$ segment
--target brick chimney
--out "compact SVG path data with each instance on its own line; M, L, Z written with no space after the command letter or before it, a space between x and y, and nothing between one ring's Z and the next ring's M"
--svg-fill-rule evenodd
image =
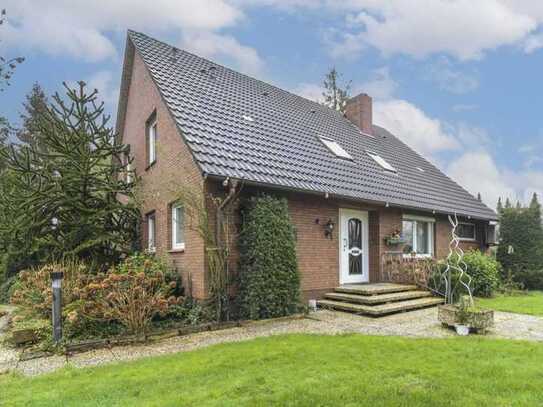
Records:
M369 95L362 93L348 100L345 109L345 116L351 121L364 133L369 135L373 135L372 120L372 99Z

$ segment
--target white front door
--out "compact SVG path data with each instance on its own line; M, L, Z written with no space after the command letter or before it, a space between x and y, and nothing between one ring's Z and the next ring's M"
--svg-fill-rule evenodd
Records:
M362 283L369 281L368 240L368 212L346 209L340 209L340 284Z

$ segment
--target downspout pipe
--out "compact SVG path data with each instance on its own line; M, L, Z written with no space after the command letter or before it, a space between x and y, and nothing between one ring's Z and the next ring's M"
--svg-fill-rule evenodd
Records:
M238 182L237 180L231 180L228 178L223 182L229 186L228 194L222 203L218 207L216 213L216 221L215 228L216 240L216 244L218 249L224 249L224 243L222 234L223 228L222 228L224 220L224 211L232 202L236 195L236 193Z

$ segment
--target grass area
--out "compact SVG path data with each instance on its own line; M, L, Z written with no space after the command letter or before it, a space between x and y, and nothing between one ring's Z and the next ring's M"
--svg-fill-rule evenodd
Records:
M482 338L412 339L398 337L291 335L258 339L247 342L223 344L192 352L175 354L89 369L65 369L55 373L34 378L25 378L13 375L0 376L0 404L7 406L71 406L263 406L267 405L326 406L331 405L354 406L362 405L381 406L446 406L455 405L530 406L543 404L543 375L541 368L543 345L529 342L492 340Z
M477 298L477 304L483 307L499 311L525 314L539 316L543 316L543 291L530 291L525 294L512 295L510 296L501 295L491 298Z

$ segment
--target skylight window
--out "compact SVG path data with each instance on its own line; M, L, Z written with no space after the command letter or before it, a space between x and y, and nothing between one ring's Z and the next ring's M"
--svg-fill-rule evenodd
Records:
M247 115L245 115L244 114L243 119L250 122L254 122L254 120L251 116Z
M421 172L425 172L425 170L424 169L420 167L417 167L415 168Z
M378 164L386 171L392 172L396 173L397 171L393 166L389 164L386 160L379 155L375 153L371 152L367 152L368 155Z
M321 142L333 153L338 157L340 158L352 160L352 156L346 151L344 150L340 144L333 140L326 138L320 137Z

